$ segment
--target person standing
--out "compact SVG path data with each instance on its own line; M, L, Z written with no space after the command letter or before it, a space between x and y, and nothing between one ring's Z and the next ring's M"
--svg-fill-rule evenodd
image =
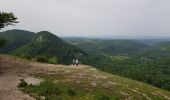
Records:
M73 66L74 65L76 64L76 60L74 58L72 61Z
M76 61L76 66L78 66L79 62L77 58Z

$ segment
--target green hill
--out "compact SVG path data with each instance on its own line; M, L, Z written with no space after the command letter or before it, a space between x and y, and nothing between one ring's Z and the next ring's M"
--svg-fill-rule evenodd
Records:
M56 63L69 64L71 63L73 58L75 57L79 57L87 55L82 51L76 47L67 43L58 37L51 33L46 31L42 31L37 33L35 33L19 30L9 30L11 31L7 31L0 33L0 35L9 41L5 47L1 49L1 53L6 53L23 57L30 59L35 59L39 61L51 63Z
M2 37L6 39L8 41L6 45L5 46L0 48L0 52L3 53L9 53L18 48L19 48L24 45L31 41L31 37L35 34L32 32L22 30L18 30L14 29L16 30L9 30L4 32L0 32L0 37Z
M120 54L127 54L131 53L130 54L138 52L145 49L149 47L149 45L142 43L131 40L110 40L94 39L77 39L64 38L64 39L72 44L77 46L82 49L90 53L103 53L115 55Z

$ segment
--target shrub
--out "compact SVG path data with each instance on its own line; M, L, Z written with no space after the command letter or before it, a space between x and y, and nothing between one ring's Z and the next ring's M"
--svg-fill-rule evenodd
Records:
M19 83L18 87L21 88L28 86L28 84L23 80L25 79L20 79L20 83Z
M57 64L58 62L58 58L56 57L52 57L48 59L48 63Z
M40 55L36 57L36 59L37 61L46 63L57 64L58 62L58 58L54 56L52 57L50 57L46 55Z
M68 95L72 96L76 95L75 89L74 91L72 88L68 87L67 89Z
M0 38L0 46L4 46L7 41L8 43L8 41L1 37Z
M95 96L95 100L110 100L112 99L108 96L101 94L103 95L99 94Z
M40 62L48 63L48 57L45 55L40 55L36 57L36 60Z
M53 95L60 96L63 92L60 88L59 86L58 86L54 83L49 82L45 81L41 83L38 88L39 88L39 91L38 91L41 96Z
M33 58L29 55L23 53L20 55L22 58L29 59L29 60Z

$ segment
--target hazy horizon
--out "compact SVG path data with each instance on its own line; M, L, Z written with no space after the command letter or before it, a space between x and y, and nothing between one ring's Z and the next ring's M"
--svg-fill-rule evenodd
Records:
M73 1L67 0L50 0L46 1L38 0L21 0L23 1L17 0L1 0L0 7L0 11L13 12L18 18L19 23L15 26L11 26L3 29L1 31L12 29L19 29L31 31L36 32L40 31L45 30L49 31L59 36L118 36L138 36L136 37L145 36L164 36L162 37L170 36L170 27L169 29L170 23L170 0L103 0L71 0Z
M56 34L50 31L47 32L49 32L56 35L57 36L64 38L94 38L98 39L96 38L101 39L99 38L104 39L140 39L138 40L143 39L170 39L170 36L164 36L158 35L160 36L148 35L149 36L145 35L139 35L141 36L137 35L103 35L105 34L101 35L103 34L95 35L92 34L88 35L71 35L67 34L69 35L63 35L65 36L58 34ZM19 29L8 29L10 30L7 29L5 30L1 30L0 32L11 31L15 30L22 31L27 31L32 32L36 34L37 33L42 31L38 31L36 32L27 30ZM48 31L46 30L41 30L44 31Z

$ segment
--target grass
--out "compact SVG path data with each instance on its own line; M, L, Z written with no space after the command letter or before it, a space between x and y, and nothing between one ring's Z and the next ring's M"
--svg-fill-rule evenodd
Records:
M39 78L44 81L37 85L33 85L29 84L23 80L18 84L18 88L22 91L34 97L38 100L40 99L53 100L170 100L170 92L155 87L144 83L117 76L107 73L98 70L92 67L87 66L83 65L79 65L78 67L72 66L57 65L47 64L37 63L20 59L13 57L11 61L11 57L7 56L5 61L16 62L20 61L19 62L24 65L31 63L32 69L26 71L26 72L30 78L30 76L34 76L35 78ZM4 56L6 55L1 55Z
M113 75L103 72L91 67L72 67L64 66L66 67L61 66L63 67L56 67L56 69L50 72L46 73L37 73L32 76L34 76L38 78L40 78L44 80L41 84L33 86L34 85L27 85L19 88L24 92L29 94L32 95L38 99L42 97L43 97L47 100L123 100L127 99L134 100L168 100L170 97L170 92L157 88L147 84L136 81L121 77Z
M45 97L45 100L91 100L89 99L94 100L113 100L114 98L110 96L105 95L100 93L89 93L86 91L81 90L75 87L65 84L60 84L54 83L50 81L44 81L39 84L41 85L23 85L19 87L23 92L30 94L35 94L31 96L33 96L38 100L42 98L43 97ZM26 83L22 81L21 82L20 84Z

